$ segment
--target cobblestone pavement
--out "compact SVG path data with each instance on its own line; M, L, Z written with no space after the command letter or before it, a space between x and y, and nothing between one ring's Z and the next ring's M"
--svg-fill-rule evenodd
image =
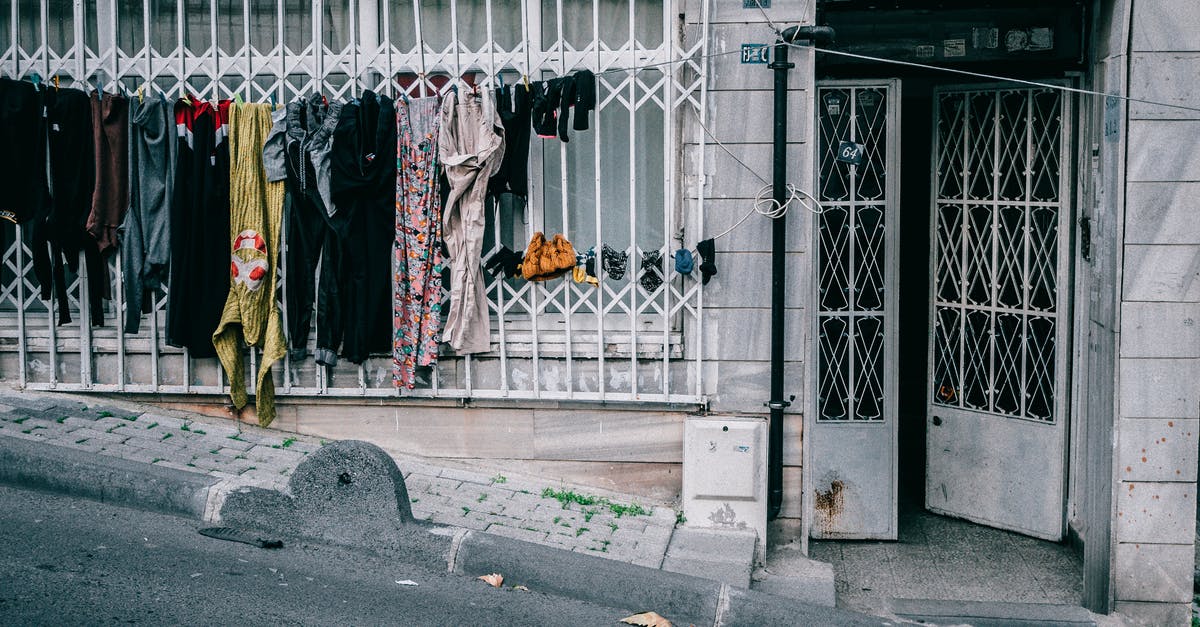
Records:
M324 443L320 439L235 423L231 421L98 397L17 391L0 387L0 437L14 437L218 477L238 484L283 489L295 466ZM536 479L438 465L431 460L405 456L395 458L405 477L415 517L441 524L458 526L655 568L660 567L676 522L676 512L667 506L639 504L636 498L577 486L566 486Z

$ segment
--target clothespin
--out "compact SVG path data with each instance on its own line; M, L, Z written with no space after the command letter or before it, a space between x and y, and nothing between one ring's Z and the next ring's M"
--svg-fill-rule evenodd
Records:
M58 74L55 74L52 79L54 84L55 90L57 91L59 90L60 82L60 78Z
M140 104L144 101L144 84L138 87L137 92L137 97Z
M240 93L240 92L235 94L234 101L239 107L245 103Z
M277 106L276 96L274 92L275 91L272 91L270 96L270 100L271 106L272 111L276 110Z
M97 69L93 77L94 81L95 90L98 97L103 93L102 78L103 70Z
M530 83L527 76L528 75L522 74L522 78L526 92L530 92Z
M496 77L497 82L500 90L503 90L505 86L504 81L502 74L497 74Z
M31 83L35 86L40 86L41 80L40 75L36 72L32 72L30 75L30 79Z
M193 104L191 98L187 92L185 87L181 87L181 99L186 105L190 106Z

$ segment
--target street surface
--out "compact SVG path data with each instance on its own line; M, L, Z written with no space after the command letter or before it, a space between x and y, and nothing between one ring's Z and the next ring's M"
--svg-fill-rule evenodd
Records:
M161 624L206 625L238 624L405 625L614 625L625 616L654 608L615 609L513 588L520 581L505 581L504 589L495 589L480 581L337 548L286 541L283 549L271 550L200 536L200 522L78 499L0 486L0 624ZM413 580L418 586L400 585L402 580Z

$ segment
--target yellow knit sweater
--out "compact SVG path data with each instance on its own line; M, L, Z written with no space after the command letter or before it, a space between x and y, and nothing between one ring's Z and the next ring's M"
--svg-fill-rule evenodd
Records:
M284 182L267 182L262 157L263 146L272 125L270 106L263 104L246 104L230 107L230 125L231 279L229 292L218 329L213 335L213 344L229 378L231 399L239 410L247 404L245 361L241 343L262 349L262 357L258 362L256 405L258 421L264 427L275 418L275 392L270 367L285 355L286 343L276 293L277 274L284 193Z

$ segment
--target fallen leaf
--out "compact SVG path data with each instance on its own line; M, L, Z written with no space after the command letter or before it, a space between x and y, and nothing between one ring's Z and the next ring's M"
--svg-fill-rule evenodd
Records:
M493 573L488 575L480 576L477 578L484 581L490 585L497 588L501 587L503 583L503 576L498 573Z
M418 586L419 584L414 581L406 579L407 580L396 580L395 583L404 586Z
M623 619L619 622L644 627L672 627L672 624L665 618L659 615L655 612L647 612L630 616Z

